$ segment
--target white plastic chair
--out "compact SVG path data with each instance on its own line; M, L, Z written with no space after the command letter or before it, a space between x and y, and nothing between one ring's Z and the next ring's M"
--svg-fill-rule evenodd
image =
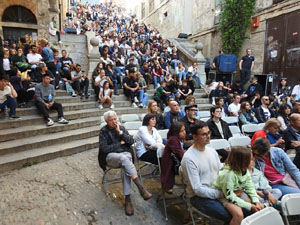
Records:
M234 137L238 137L243 136L239 127L240 126L229 126L229 128L233 136Z
M228 124L236 124L237 126L238 122L238 117L230 116L228 117L223 117L222 120L226 122Z
M165 129L163 130L158 130L159 135L163 138L161 139L167 139L167 134L169 130L170 129Z
M210 111L199 111L200 118L211 117Z
M230 146L229 142L225 139L214 139L209 141L211 142L207 145L210 147L214 148L216 150L228 148L230 148Z
M145 113L140 116L140 120L143 121L144 117L145 117L146 113Z
M278 211L275 209L271 207L267 207L262 210L255 213L249 216L242 220L241 225L284 225L284 223Z
M135 139L138 132L138 130L128 130L129 134L133 136L134 140Z
M260 130L264 128L265 124L266 123L260 123L258 124L259 130Z
M294 161L294 159L296 155L296 150L294 149L290 149L286 151L286 153L291 160L292 161Z
M127 131L132 130L137 130L142 126L142 122L140 121L132 121L130 122L125 122L124 125L125 129L129 130Z
M120 118L122 123L134 121L140 121L139 116L136 114L122 114Z
M236 146L242 146L249 147L251 143L251 139L247 136L242 136L238 137L233 137L229 138L229 140L228 141L231 147Z
M259 130L260 130L258 125L256 124L246 124L242 125L242 131L244 135L247 134L252 134Z
M288 218L291 216L300 215L300 209L299 205L300 199L300 194L298 193L296 194L288 194L283 196L281 200L282 207L282 211L285 221L287 225L292 224L299 224L300 222L299 217L297 221Z
M203 117L205 118L200 118L201 121L206 122L211 118L209 117Z

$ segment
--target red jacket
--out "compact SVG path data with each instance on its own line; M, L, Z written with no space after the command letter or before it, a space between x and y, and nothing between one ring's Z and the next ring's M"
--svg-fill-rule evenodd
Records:
M166 190L172 189L175 181L175 174L173 168L173 159L171 156L171 152L173 152L181 162L184 152L181 148L181 146L179 138L175 136L171 136L167 141L161 161L161 181L163 189Z
M266 138L267 138L267 132L266 134L265 130L261 129L263 130L260 130L256 131L252 137L251 142L251 148L253 144L256 139L261 137Z

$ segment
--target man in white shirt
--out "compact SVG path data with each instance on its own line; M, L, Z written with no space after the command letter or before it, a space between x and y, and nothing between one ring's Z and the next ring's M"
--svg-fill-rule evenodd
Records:
M231 116L237 117L239 115L240 105L240 99L241 99L240 95L234 95L233 100L233 102L229 105L228 110Z
M214 149L206 146L206 145L210 143L210 131L208 125L201 121L196 121L194 125L191 126L191 132L195 143L190 147L184 155L181 162L183 179L187 186L187 193L191 198L191 204L200 211L207 215L225 222L228 222L232 219L229 213L218 200L218 199L223 197L223 193L219 190L211 188L213 183L217 177L222 166L217 153Z
M295 101L298 100L300 100L300 80L299 78L298 85L295 85L292 91L292 94L291 94Z
M43 60L43 59L41 55L37 53L36 47L35 45L31 45L31 53L27 54L28 63L31 65L31 69L34 73L36 70L37 65Z

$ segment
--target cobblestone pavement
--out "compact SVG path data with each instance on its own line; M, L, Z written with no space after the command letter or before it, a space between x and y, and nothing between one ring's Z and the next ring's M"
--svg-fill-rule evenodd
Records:
M153 179L146 179L145 186L154 194L153 198L148 201L144 201L140 196L136 188L132 184L133 189L132 198L135 209L135 215L130 217L125 216L123 206L124 199L122 195L122 189L120 183L108 186L110 193L108 198L105 197L104 188L101 182L103 173L98 165L97 156L98 150L92 150L66 157L53 160L18 170L5 173L0 175L0 225L80 225L84 224L91 225L97 224L102 225L125 225L175 224L173 225L181 224L184 215L184 211L181 207L175 206L171 206L168 212L170 218L167 224L164 219L162 203L156 202L160 187L157 181Z

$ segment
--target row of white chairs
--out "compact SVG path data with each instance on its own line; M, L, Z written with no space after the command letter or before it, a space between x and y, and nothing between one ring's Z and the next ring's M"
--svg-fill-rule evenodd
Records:
M143 114L139 116L138 114L124 114L119 117L118 116L118 121L122 123L129 122L139 121L143 121L143 119L146 114L146 113ZM100 118L100 122L103 123L105 122L104 117L105 116L101 116Z

